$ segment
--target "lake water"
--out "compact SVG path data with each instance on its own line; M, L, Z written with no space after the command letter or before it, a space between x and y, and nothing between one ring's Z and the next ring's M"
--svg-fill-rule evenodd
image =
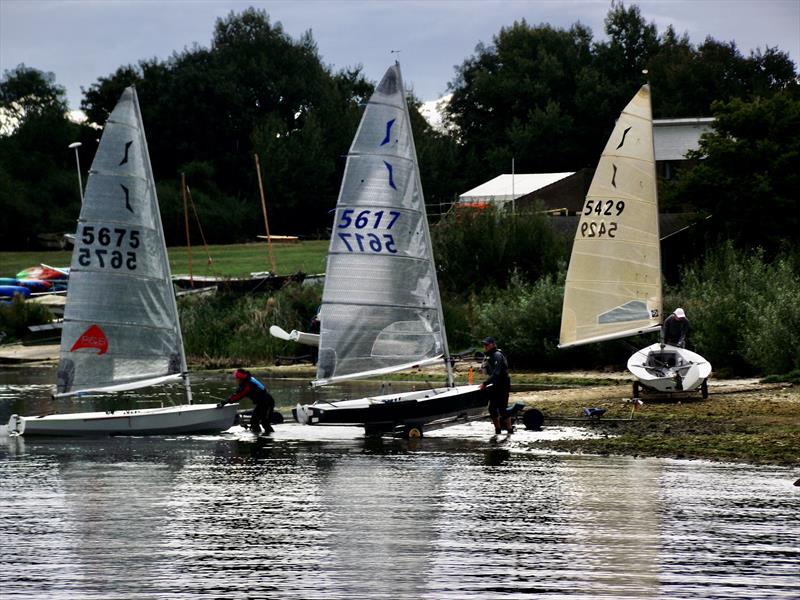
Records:
M791 485L800 474L784 468L687 461L560 455L533 450L530 443L544 436L580 435L578 429L554 428L493 438L488 422L443 429L413 441L364 439L360 429L307 427L286 423L271 436L258 438L238 428L216 436L43 440L9 437L0 430L0 597L5 598L510 598L534 595L543 598L800 598L800 488ZM52 370L0 371L0 423L12 413L45 409ZM195 378L196 396L209 399L229 394L233 383L221 374ZM303 382L272 381L281 412L309 393Z

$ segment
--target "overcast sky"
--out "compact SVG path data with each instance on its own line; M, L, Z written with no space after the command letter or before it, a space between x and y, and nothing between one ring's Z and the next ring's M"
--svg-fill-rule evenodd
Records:
M22 64L55 74L56 82L67 89L70 108L79 108L82 87L87 88L99 78L113 73L119 66L150 58L166 59L174 52L196 44L209 47L215 19L251 6L266 10L273 22L282 22L285 31L295 39L310 28L324 62L337 69L362 63L367 77L377 81L393 59L392 50L398 50L405 80L421 100L431 101L445 94L455 68L471 55L479 41L489 45L500 28L523 18L531 25L546 23L564 29L578 21L591 28L595 40L605 39L603 21L610 8L610 0L294 0L290 1L160 0L0 0L0 72ZM624 4L638 4L647 22L655 22L660 34L671 23L679 34L686 32L695 46L709 35L719 41L734 41L745 56L755 48L779 47L797 64L800 57L800 0L641 0Z

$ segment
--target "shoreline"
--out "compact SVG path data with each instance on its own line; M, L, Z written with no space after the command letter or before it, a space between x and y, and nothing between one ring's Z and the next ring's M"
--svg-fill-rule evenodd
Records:
M800 466L800 386L787 383L763 383L754 378L709 380L709 398L704 400L698 395L670 398L643 395L643 405L634 410L630 402L632 375L623 371L577 371L541 373L513 371L510 403L521 402L544 413L544 428L564 423L600 432L602 436L582 439L532 441L533 447L572 453L709 460L791 466ZM248 368L264 376L273 378L311 380L316 370L311 364L294 365L253 365ZM444 368L402 372L386 378L395 381L419 381L438 385L444 380ZM476 362L461 361L454 366L457 384L467 384L471 366L475 384L483 378ZM53 366L47 358L29 362L4 363L6 367ZM605 409L601 418L586 418L584 408ZM48 350L43 346L36 346L37 355L47 357ZM203 371L228 371L225 367Z

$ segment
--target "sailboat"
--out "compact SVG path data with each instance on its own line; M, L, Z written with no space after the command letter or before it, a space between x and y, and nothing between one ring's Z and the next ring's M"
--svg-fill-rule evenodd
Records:
M663 317L660 244L650 88L645 84L623 110L602 154L588 192L575 236L565 286L559 347L568 347L660 331ZM635 398L643 391L669 393L699 391L706 397L711 365L701 356L684 348L657 342L634 353L626 365L636 379L632 389Z
M399 63L390 66L368 103L350 149L333 222L320 315L319 353L314 387L361 378L375 377L393 372L434 365L445 366L448 378L444 387L404 393L301 405L292 411L297 422L310 425L334 424L363 426L368 434L422 435L423 428L430 429L466 421L485 411L488 400L478 385L454 386L453 376L419 171ZM292 336L275 327L272 334L287 339Z
M155 408L27 416L11 415L8 433L30 435L167 434L223 431L233 425L238 405L193 404L177 310L153 176L136 91L131 86L125 90L107 122L91 170L80 215L71 265L58 368L57 398L125 391L180 380L184 382L188 404Z

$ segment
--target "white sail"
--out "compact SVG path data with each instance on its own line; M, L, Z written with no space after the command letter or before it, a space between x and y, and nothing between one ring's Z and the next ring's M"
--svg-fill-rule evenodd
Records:
M140 388L187 371L154 181L136 91L132 87L125 90L107 122L90 173L78 225L70 270L70 278L60 350L57 395L67 396L89 391Z
M575 237L566 281L559 346L564 347L623 337L657 329L661 323L662 301L657 192L652 130L652 118L649 85L644 85L622 112L602 154L588 193Z
M358 377L367 372L390 372L446 356L448 352L422 189L406 100L399 64L389 68L368 103L349 152L333 224L320 317L321 321L320 344L316 386L336 380Z

